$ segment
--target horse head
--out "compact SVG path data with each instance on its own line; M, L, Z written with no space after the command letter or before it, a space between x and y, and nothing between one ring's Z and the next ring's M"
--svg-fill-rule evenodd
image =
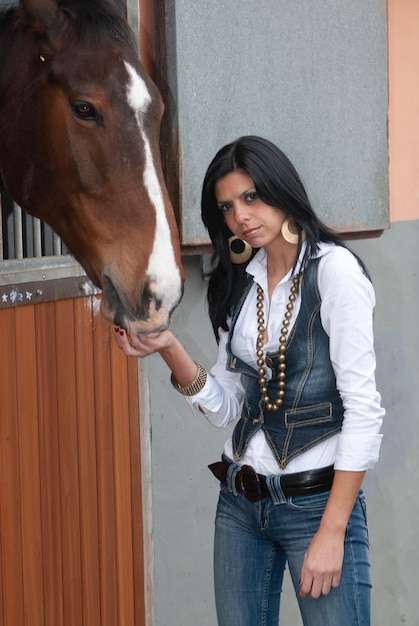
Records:
M153 332L167 327L171 313L182 296L183 275L178 234L174 214L163 179L159 147L159 131L163 105L158 90L141 65L133 35L115 3L91 0L21 0L12 16L9 10L7 21L12 22L7 39L0 43L0 179L15 201L29 213L47 222L60 236L94 283L102 289L102 311L106 319L132 333Z

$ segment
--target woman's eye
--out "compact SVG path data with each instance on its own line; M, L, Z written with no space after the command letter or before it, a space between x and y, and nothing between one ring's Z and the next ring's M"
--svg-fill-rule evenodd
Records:
M76 116L83 120L91 121L95 121L98 117L97 112L95 108L91 103L85 102L76 102L72 104L72 109Z
M222 213L225 213L229 211L231 207L231 205L230 203L227 203L219 205L219 208Z
M258 200L258 195L256 191L252 191L254 192L248 192L245 197L246 201L249 202L254 202L257 198Z

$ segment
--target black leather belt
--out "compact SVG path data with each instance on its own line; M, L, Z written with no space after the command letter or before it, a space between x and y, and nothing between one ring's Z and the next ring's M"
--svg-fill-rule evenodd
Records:
M334 474L334 470L333 465L327 467L313 470L289 474L285 474L280 477L280 486L285 497L307 495L321 493L330 490L333 482ZM241 493L251 502L256 502L262 498L269 498L271 495L267 485L266 476L256 473L251 466L243 465L236 476L235 483L236 490ZM231 464L225 460L211 464L208 466L211 471L221 483L227 485L227 475L228 469Z

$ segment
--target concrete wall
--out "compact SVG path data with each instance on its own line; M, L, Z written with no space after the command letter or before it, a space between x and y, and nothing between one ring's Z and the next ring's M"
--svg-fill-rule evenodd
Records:
M419 55L419 3L415 0L389 0L389 88L390 228L379 237L353 242L351 247L363 257L371 272L377 295L375 322L377 361L377 381L387 412L383 429L384 437L380 462L365 480L369 516L373 588L373 626L418 625L419 597L416 583L419 552L417 530L419 514L417 449L419 445L418 410L419 350L419 251L419 94L417 79L417 66ZM155 626L216 626L212 584L212 553L213 521L219 486L206 468L207 464L219 458L227 432L214 430L204 419L190 413L181 398L170 386L168 369L157 356L142 364L150 379L151 455L155 561ZM187 282L184 300L173 317L173 329L194 357L207 367L213 362L216 348L206 313L205 301L206 285L201 275L200 258L185 258ZM297 626L301 624L294 596L287 578L282 601L281 626Z

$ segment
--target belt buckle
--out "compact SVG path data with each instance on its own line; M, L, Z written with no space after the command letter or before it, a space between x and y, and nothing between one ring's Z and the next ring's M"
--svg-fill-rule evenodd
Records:
M238 489L249 501L254 503L260 500L262 496L260 486L259 479L257 474L252 467L247 465L243 465L237 475L238 483Z

